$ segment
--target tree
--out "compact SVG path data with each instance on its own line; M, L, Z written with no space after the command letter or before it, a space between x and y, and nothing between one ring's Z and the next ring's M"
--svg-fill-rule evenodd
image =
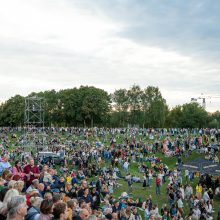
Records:
M220 128L220 111L217 111L213 113L209 116L209 124L208 122L209 127L215 128L219 129L217 128Z
M134 85L128 90L127 94L128 96L128 100L130 115L130 123L134 125L140 125L141 123L141 113L142 99L141 99L143 91L141 90L140 86L136 85Z
M117 90L111 95L112 101L114 104L113 106L115 111L119 113L118 114L114 114L114 116L119 116L117 120L120 122L116 125L124 127L127 120L127 113L129 104L128 103L128 99L127 90L125 89L120 89L118 90Z
M129 90L123 89L118 89L111 95L101 89L93 87L83 86L76 88L67 89L56 92L55 90L45 91L37 93L33 92L27 96L39 96L44 98L45 125L66 126L95 126L93 125L102 126L110 125L116 127L124 127L128 123L145 127L162 127L166 124L167 127L203 127L207 126L219 128L220 126L220 112L218 111L210 115L201 107L196 103L188 103L181 106L177 106L170 110L169 110L165 100L162 95L158 87L149 86L142 90L139 85L132 85ZM16 95L0 105L0 126L16 126L23 125L24 119L24 107L25 109L24 96ZM111 109L111 105L113 102L113 109Z
M161 92L160 92L158 87L148 86L144 91L142 95L142 108L144 113L143 122L143 123L147 125L147 127L162 127L164 126L167 110L168 108L166 104L166 101L162 96Z
M182 106L179 105L175 106L172 110L171 109L168 113L166 120L166 125L167 127L171 127L175 128L182 127L181 123L182 117Z
M104 91L104 90L93 87L87 87L81 86L79 89L81 95L83 100L81 108L82 114L83 117L85 122L90 121L91 127L93 127L94 123L97 124L102 124L105 120L106 117L110 110L110 97L107 92Z
M58 110L60 117L65 123L65 125L71 126L73 125L77 126L83 124L83 118L81 109L83 100L79 91L79 89L75 88L71 89L61 90L58 94Z
M43 98L43 106L42 106L45 113L44 117L44 121L46 126L51 126L51 124L56 124L57 120L58 120L56 112L58 103L58 99L57 92L55 90L52 90L48 91L40 92L34 95Z
M20 96L21 95L17 95L11 98L1 105L1 114L0 116L1 126L14 126L23 125L24 121L24 105L25 107L24 97Z
M180 120L181 123L181 127L189 128L193 128L198 127L198 128L205 127L207 123L208 115L208 113L197 103L187 103L183 105L182 106L182 116Z

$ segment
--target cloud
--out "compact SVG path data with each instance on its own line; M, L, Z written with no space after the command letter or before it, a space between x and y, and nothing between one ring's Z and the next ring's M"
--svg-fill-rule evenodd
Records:
M127 24L127 28L121 31L120 35L126 38L133 40L138 43L143 44L162 47L162 48L172 50L177 50L181 53L189 54L201 58L204 54L208 54L211 59L216 58L215 56L219 55L220 30L218 25L216 25L216 21L220 20L220 15L218 12L220 9L220 5L218 0L214 0L210 5L210 2L205 0L189 1L170 1L166 0L162 2L158 0L154 1L129 0L127 1L117 1L122 4L115 4L115 1L99 1L100 11L103 11L116 20L119 20ZM111 6L112 10L108 10Z
M115 0L98 0L94 1L86 0L65 0L61 1L55 0L25 0L20 2L16 1L5 1L0 8L0 95L0 99L5 99L16 94L26 95L31 92L52 89L60 89L83 85L93 85L111 92L119 88L128 88L135 83L143 87L150 85L159 86L168 104L172 106L189 101L191 97L201 93L208 94L219 94L220 70L219 58L220 52L220 31L217 21L220 20L219 10L220 5L217 0L210 2L204 0L196 1L173 1ZM219 109L219 103L215 109Z

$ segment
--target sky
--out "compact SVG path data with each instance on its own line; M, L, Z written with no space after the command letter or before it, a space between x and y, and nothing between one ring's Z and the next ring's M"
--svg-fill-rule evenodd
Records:
M157 86L170 107L190 102L191 98L196 98L202 95L216 97L207 100L207 110L212 112L220 109L220 28L219 24L220 18L220 0L214 0L132 0L9 0L5 1L0 0L0 101L4 101L17 94L25 96L32 92L36 92L54 89L57 90L76 87L83 85L95 86L111 93L117 89L124 88L128 89L134 84L140 85L142 89L151 86ZM199 103L203 102L199 98Z

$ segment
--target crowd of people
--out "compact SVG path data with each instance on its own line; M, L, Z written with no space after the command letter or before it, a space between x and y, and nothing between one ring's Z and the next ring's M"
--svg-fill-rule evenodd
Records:
M219 132L215 129L142 129L134 128L120 129L98 128L89 129L79 128L58 128L32 129L24 132L24 128L0 128L0 147L1 151L0 170L0 219L24 219L28 220L49 219L118 219L122 220L175 219L213 219L213 213L219 211L214 209L214 198L220 198L220 177L207 174L199 174L198 178L194 177L198 174L185 170L177 169L183 157L189 157L194 150L209 156L213 161L218 162L218 143L215 136ZM57 166L52 157L41 159L33 149L27 152L23 145L31 140L37 146L47 147L47 151L55 152L65 163ZM149 188L154 188L158 199L161 195L167 197L166 202L159 208L158 203L148 192ZM166 157L176 157L177 164L172 169L157 155L162 155ZM139 184L143 190L143 194L136 198L132 196L135 192L134 184ZM131 168L134 163L138 165L135 172ZM121 196L115 197L115 192L120 190ZM194 180L198 183L194 188ZM43 131L45 136L40 135Z

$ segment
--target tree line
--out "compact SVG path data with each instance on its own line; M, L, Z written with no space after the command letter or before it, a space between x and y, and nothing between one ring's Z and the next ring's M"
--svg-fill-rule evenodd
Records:
M91 127L95 126L100 127L119 127L136 126L145 128L150 127L160 128L163 127L183 127L188 128L199 127L211 127L220 128L220 112L218 111L212 114L209 113L197 103L187 103L170 109L162 95L158 87L148 86L143 89L138 85L134 85L127 89L117 89L112 95L101 89L91 86L82 86L78 88L67 89L58 91L52 90L29 94L28 97L36 96L44 98L43 107L45 114L44 120L45 122L45 126L78 126ZM0 126L24 126L25 97L20 95L16 95L0 105Z

